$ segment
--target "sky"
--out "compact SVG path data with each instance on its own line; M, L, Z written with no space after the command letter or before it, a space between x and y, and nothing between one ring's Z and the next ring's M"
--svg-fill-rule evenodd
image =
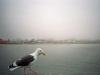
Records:
M62 39L60 40L67 39L100 39L100 0L0 0L0 38L11 39L19 39L17 38L24 39L38 38L49 39Z

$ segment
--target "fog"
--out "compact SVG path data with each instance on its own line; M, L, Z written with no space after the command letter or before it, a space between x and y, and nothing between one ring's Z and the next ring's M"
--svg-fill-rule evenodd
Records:
M72 38L77 39L100 39L99 36L100 38L100 0L0 0L0 38L7 38L5 39L12 38L10 39L20 38L24 39L29 38L27 39L34 38L53 39L68 39Z

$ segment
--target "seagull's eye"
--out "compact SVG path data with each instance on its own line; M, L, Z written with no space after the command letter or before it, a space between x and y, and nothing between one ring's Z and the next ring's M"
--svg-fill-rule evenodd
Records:
M42 50L39 51L42 52Z

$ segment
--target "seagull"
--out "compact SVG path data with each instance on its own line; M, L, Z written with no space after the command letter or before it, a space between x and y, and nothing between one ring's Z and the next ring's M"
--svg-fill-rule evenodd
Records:
M37 60L38 56L42 54L42 55L46 55L44 51L42 50L44 49L38 48L35 50L36 51L32 53L23 57L16 60L10 65L8 67L10 71L13 71L19 68L20 68L24 67L24 71L26 67L30 67L30 66L33 62Z

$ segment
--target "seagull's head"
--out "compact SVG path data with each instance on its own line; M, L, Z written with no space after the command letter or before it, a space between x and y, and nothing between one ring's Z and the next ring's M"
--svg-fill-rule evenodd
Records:
M38 56L39 55L43 54L41 55L46 55L46 54L42 48L38 48L35 50L38 52Z

